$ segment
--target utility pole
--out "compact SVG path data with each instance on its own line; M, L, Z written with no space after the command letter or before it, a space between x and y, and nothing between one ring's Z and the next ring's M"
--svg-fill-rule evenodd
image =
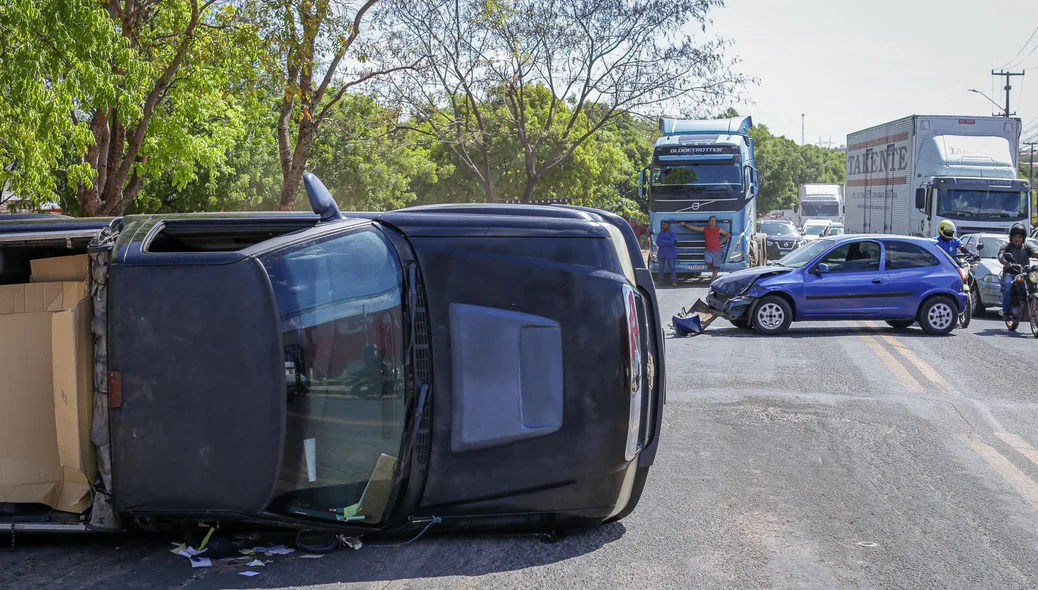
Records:
M802 113L802 138L801 145L803 146L805 143L805 114Z
M1007 71L1001 71L997 72L992 69L992 76L1005 76L1005 84L1004 89L1006 94L1005 103L1005 107L1003 116L1007 118L1016 114L1010 112L1010 103L1011 77L1016 76L1023 76L1025 72L1023 71L1015 73Z

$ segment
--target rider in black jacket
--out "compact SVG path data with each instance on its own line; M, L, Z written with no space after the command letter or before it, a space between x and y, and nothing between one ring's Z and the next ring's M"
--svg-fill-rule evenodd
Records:
M1038 258L1038 247L1026 242L1026 227L1021 223L1015 223L1010 231L1010 241L999 249L998 259L1003 263L1002 287L1003 291L1003 316L1008 320L1012 320L1012 280L1021 271L1021 267L1028 265L1031 258Z

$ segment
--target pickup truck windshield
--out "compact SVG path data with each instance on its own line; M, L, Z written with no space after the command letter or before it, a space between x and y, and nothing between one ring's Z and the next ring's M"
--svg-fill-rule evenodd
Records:
M286 514L326 519L353 519L362 524L382 521L401 449L405 418L402 310L403 284L400 265L392 248L377 231L366 229L296 244L262 259L270 278L279 309L284 342L287 409L285 445L273 510Z
M1027 217L1028 205L1028 192L1019 192L975 190L944 190L939 192L939 204L937 214L942 217L957 219L1020 219Z

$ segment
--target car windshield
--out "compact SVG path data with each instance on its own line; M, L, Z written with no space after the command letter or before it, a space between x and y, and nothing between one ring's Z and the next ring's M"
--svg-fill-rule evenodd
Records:
M804 230L805 235L819 235L824 231L828 224L827 223L809 222L811 221L805 223Z
M792 268L799 268L809 263L817 256L832 246L836 242L829 240L817 240L804 247L795 250L775 263L781 266Z
M836 235L843 235L845 232L845 228L842 226L831 226L826 230L825 235L829 236Z
M402 272L394 252L381 235L371 229L308 241L263 258L276 298L284 340L287 407L286 434L279 479L272 509L285 514L335 520L345 512L364 524L382 521L391 491L403 437L406 406L403 381Z
M672 165L663 164L655 166L653 170L652 182L653 186L680 186L696 184L711 184L740 185L742 181L742 172L739 164L726 163L726 164Z
M778 223L773 222L769 223L761 223L761 232L762 232L770 236L795 236L797 233L793 225L788 223Z
M937 214L942 217L946 217L958 219L1021 219L1027 217L1028 205L1028 192L1020 192L973 190L947 190L939 192L939 204Z
M979 244L980 248L974 247L978 254L984 259L997 259L999 250L1004 244L1008 243L1008 238L1003 238L990 236L988 237L981 237L979 240Z

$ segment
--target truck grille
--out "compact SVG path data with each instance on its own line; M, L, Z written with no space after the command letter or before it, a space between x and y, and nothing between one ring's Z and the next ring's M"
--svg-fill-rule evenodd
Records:
M677 236L678 261L702 263L705 259L705 235L701 232L694 232L678 226L676 221L672 221L672 230ZM685 223L702 227L706 227L708 223L708 219L684 219ZM731 222L727 220L717 220L717 226L731 233Z

